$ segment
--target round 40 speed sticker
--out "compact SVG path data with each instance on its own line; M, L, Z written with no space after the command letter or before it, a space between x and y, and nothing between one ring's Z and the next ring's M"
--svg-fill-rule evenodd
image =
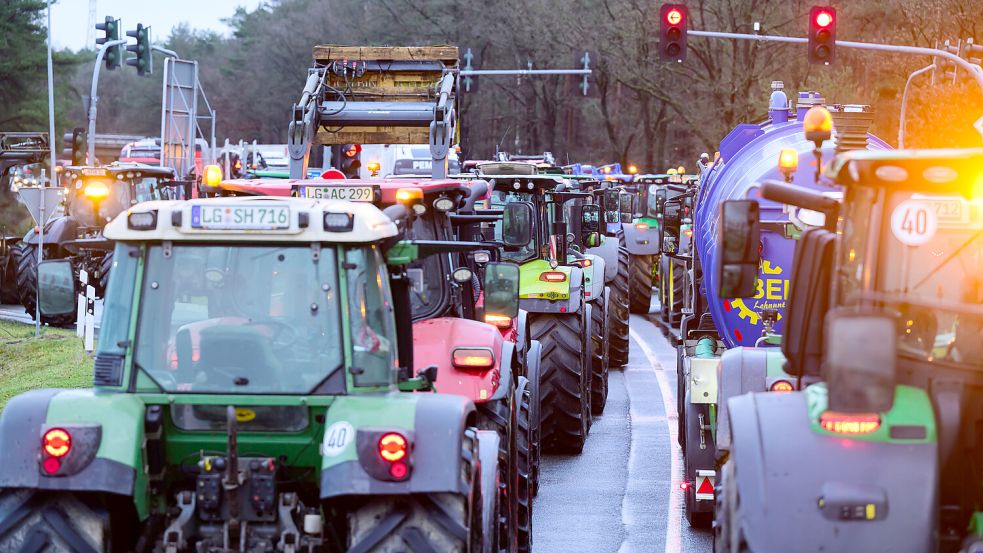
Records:
M894 210L891 217L891 228L895 237L904 244L914 246L925 244L933 238L937 231L938 221L935 209L930 203L914 200L906 200L898 205Z
M327 457L333 457L342 453L352 441L355 436L355 431L352 425L346 421L339 421L330 425L325 432L324 439L322 445L322 454Z

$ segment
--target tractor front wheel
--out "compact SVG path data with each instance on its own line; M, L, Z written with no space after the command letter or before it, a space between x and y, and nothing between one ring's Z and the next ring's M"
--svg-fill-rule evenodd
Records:
M538 340L542 345L541 376L541 438L544 449L556 452L575 453L582 451L590 426L590 372L589 355L590 341L584 339L586 332L583 313L558 314L544 313L529 314L531 339Z

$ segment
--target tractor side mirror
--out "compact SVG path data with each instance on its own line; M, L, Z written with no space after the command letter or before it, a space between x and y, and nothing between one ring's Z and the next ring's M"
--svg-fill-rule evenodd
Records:
M599 235L601 227L600 222L600 206L593 204L582 204L581 209L580 240L585 247L596 247L596 242L599 242Z
M760 256L759 248L760 236L759 203L754 200L729 200L721 203L720 218L717 228L720 253L717 265L717 277L721 298L742 298L755 295Z
M878 413L890 410L893 404L895 389L897 326L895 318L879 312L837 309L829 312L826 317L824 367L828 383L830 411L851 413Z
M509 263L491 262L486 265L483 284L484 298L484 313L489 314L514 318L518 315L519 305L519 266Z
M74 271L69 260L56 260L42 261L38 266L39 309L41 314L49 317L75 314L77 307Z
M521 247L527 245L531 239L532 235L532 228L533 210L532 205L528 202L509 202L504 207L502 225L502 236L505 246L510 247Z
M619 199L620 204L619 209L621 217L621 222L626 223L632 222L634 213L633 200L634 198L632 194L625 193L621 193Z

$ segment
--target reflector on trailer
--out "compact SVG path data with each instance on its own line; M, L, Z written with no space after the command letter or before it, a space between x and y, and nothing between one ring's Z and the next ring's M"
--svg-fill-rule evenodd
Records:
M695 498L697 500L714 500L714 487L715 471L709 470L698 470L697 472Z

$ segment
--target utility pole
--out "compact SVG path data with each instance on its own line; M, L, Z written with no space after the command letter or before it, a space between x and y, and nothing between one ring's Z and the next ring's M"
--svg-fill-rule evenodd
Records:
M127 39L120 39L104 42L98 51L94 66L90 94L90 98L88 118L88 163L95 164L96 125L98 97L97 90L99 76L104 57L110 48L126 44Z

